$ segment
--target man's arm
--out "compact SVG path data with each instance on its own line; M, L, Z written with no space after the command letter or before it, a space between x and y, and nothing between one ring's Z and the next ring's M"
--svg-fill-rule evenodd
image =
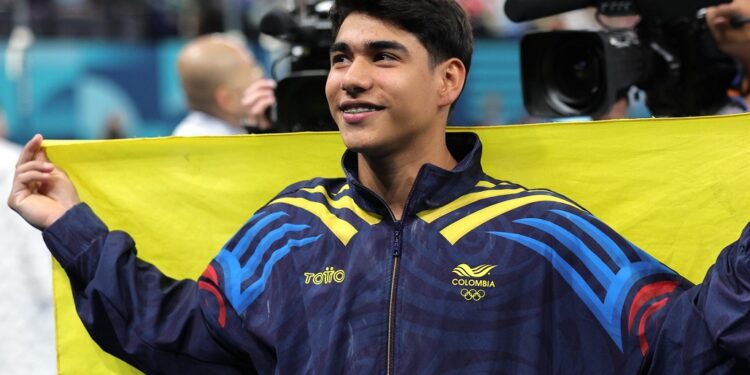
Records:
M103 349L149 374L166 373L200 374L213 373L231 374L238 373L254 373L253 365L245 351L239 349L240 343L249 341L239 319L230 308L224 311L223 329L218 329L215 317L218 313L215 296L193 280L178 281L165 276L155 267L137 258L134 240L126 233L109 230L85 204L80 203L74 187L65 174L49 162L41 149L42 137L37 135L27 144L19 158L12 190L8 202L10 207L20 214L27 222L44 231L44 238L50 250L69 276L78 313L90 334Z
M653 321L659 325L657 336L646 365L650 374L676 373L687 374L705 374L750 373L750 252L750 224L743 232L739 240L723 250L714 265L707 273L703 283L685 292L666 308L663 315Z
M218 328L216 298L193 280L174 280L164 275L154 266L137 258L134 240L124 232L110 231L94 214L88 206L82 203L74 207L44 232L44 240L69 277L78 314L93 339L106 351L147 373L190 374L221 373L226 374L254 372L249 357L238 349L238 341L247 340L240 320L229 306L220 306L225 310L222 330Z

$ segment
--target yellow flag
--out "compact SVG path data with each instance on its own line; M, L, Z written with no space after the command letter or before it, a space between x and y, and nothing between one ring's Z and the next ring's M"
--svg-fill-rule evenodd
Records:
M486 172L496 178L513 181L529 188L549 188L576 201L640 247L694 282L699 282L722 248L737 239L750 214L750 113L732 116L531 125L452 129L479 133L484 146L483 163ZM68 173L82 197L112 229L126 230L135 238L140 257L152 263L171 277L196 279L225 242L258 209L289 183L314 177L342 177L339 160L344 148L337 133L301 133L293 134L220 137L164 138L79 142L45 141L48 156ZM56 264L54 273L59 369L60 374L128 374L140 372L101 351L89 337L76 315L66 275Z

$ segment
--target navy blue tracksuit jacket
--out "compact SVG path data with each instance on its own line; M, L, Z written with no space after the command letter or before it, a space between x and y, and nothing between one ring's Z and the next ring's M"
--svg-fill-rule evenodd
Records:
M481 145L474 134L448 134L449 147L459 164L451 172L427 164L420 170L400 221L395 219L384 202L357 181L356 155L348 152L342 158L346 178L310 180L291 185L258 211L221 250L197 280L171 280L155 267L137 258L134 240L124 232L110 231L84 203L75 207L43 234L48 246L69 275L78 312L89 332L102 348L149 374L650 374L750 374L750 326L747 318L750 307L749 231L724 250L702 285L694 286L632 244L569 199L546 190L532 190L484 175L480 165Z

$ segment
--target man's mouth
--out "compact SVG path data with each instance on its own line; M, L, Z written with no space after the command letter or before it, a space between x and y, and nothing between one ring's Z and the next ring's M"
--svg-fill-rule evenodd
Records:
M384 109L385 107L375 105L367 104L352 104L350 105L344 105L340 107L343 113L348 114L359 114L379 111Z

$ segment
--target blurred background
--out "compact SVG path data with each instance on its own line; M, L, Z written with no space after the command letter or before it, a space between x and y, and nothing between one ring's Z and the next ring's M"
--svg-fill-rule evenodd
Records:
M229 32L242 36L269 73L273 59L286 45L258 32L260 19L273 8L291 9L295 4L289 0L0 0L0 135L20 144L38 131L48 138L85 139L162 136L169 135L187 111L175 66L178 51L191 38L211 32ZM582 10L525 23L511 23L503 13L504 0L461 0L460 2L471 16L476 36L476 43L472 69L464 93L451 118L451 125L493 125L543 121L529 116L523 108L519 66L519 37L532 30L548 30L564 28L574 25L576 29L597 28L590 10ZM633 116L648 116L646 112L634 105Z

